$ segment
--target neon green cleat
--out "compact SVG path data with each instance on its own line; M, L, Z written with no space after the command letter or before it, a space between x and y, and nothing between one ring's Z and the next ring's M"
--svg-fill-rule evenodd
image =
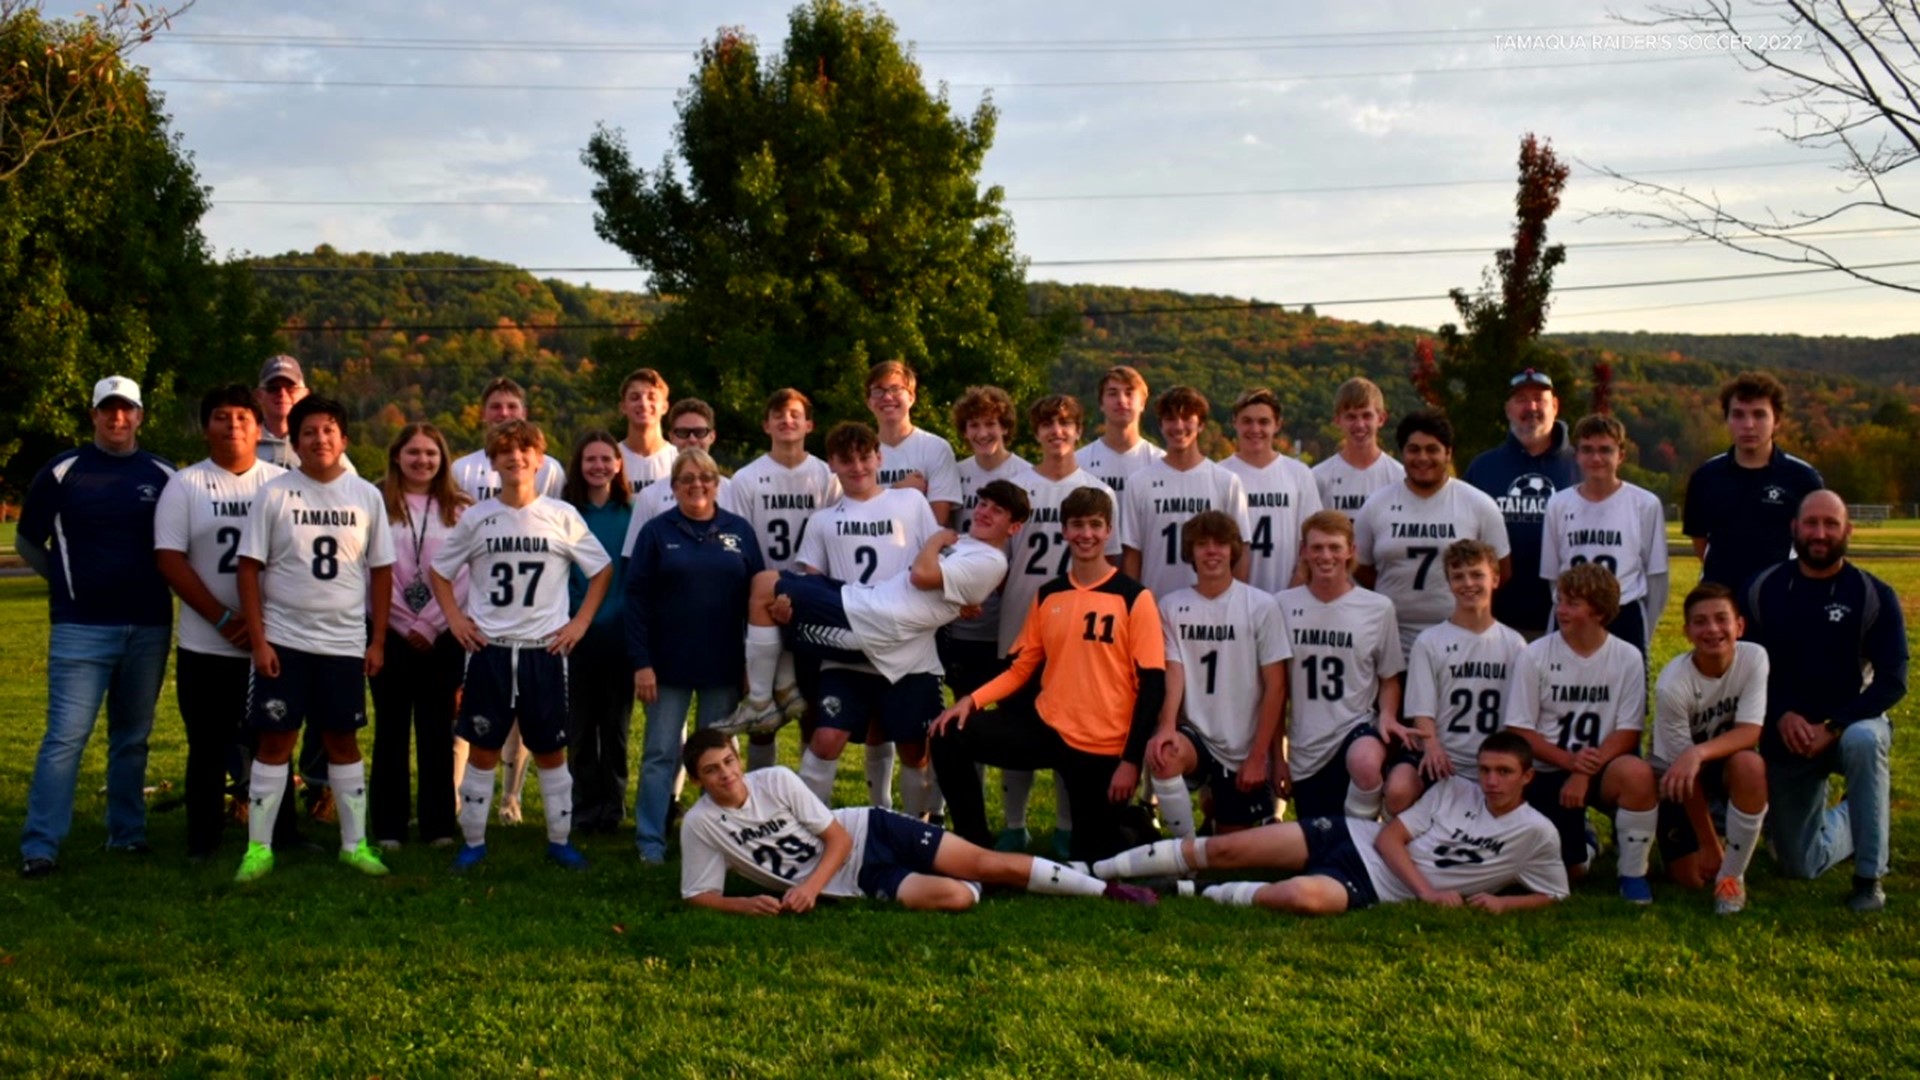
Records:
M270 845L250 841L234 880L239 883L249 883L259 880L272 871L274 864L274 854Z
M364 837L354 849L340 851L340 861L370 876L386 876L390 871L381 860L377 851Z

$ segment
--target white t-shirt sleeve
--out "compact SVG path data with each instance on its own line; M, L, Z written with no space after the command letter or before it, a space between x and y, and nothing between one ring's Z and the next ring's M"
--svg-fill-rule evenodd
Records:
M177 473L162 490L156 506L154 520L154 548L184 553L190 550L191 522L189 482Z
M1528 834L1532 844L1517 875L1518 884L1530 893L1548 896L1556 900L1566 899L1570 894L1570 887L1557 834L1550 828L1533 830Z
M930 503L938 496L929 495L925 498L918 498L915 492L916 497L913 515L913 532L909 539L909 560L918 553L941 527L933 514ZM951 501L958 505L959 500L957 474L955 483L955 493Z
M1288 661L1292 656L1291 643L1280 604L1269 594L1262 593L1263 603L1257 602L1255 616L1257 621L1255 627L1256 659L1261 666ZM1170 659L1176 654L1170 642L1166 654Z
M1374 519L1377 513L1374 509L1377 499L1370 496L1352 517L1355 537L1355 550L1356 566L1375 566L1374 541Z
M683 899L707 893L723 893L725 885L726 861L721 851L708 834L707 819L703 813L697 820L689 820L681 830L681 890Z
M1005 577L1007 564L997 551L985 544L969 543L956 550L956 554L942 561L942 597L950 603L962 606L982 604Z
M928 489L926 495L928 502L948 502L957 507L961 504L963 497L955 456L951 446L944 440L936 437L928 443L926 480Z
M828 565L825 547L827 529L824 517L831 510L831 506L823 506L812 514L805 528L794 562L796 567L804 567L816 572L825 573Z
M1246 492L1245 485L1237 473L1216 465L1217 473L1222 476L1222 505L1236 522L1242 537L1253 536L1249 502Z
M1538 731L1538 721L1540 686L1538 652L1530 646L1521 651L1515 660L1506 698L1505 727Z
M570 504L562 502L558 504L567 510L562 517L566 543L569 556L589 580L611 564L611 557L592 533L577 509Z
M1438 719L1438 689L1434 659L1435 627L1424 632L1416 639L1412 654L1408 661L1406 685L1403 700L1403 712L1407 718L1424 717Z
M1555 582L1563 568L1560 536L1563 529L1561 521L1562 497L1570 493L1575 498L1581 497L1572 489L1566 489L1547 499L1542 534L1539 577L1548 582Z
M269 560L273 525L281 516L284 499L281 493L284 489L271 485L262 489L253 510L249 517L237 551L238 556L266 565Z
M1120 519L1119 526L1122 547L1144 551L1143 539L1138 534L1142 522L1150 520L1145 486L1137 484L1129 484L1123 493L1122 500L1126 504L1124 511L1117 510Z
M364 489L362 493L372 524L368 531L367 565L370 570L391 566L398 560L384 500L377 488L361 480Z
M1614 699L1616 717L1614 730L1643 731L1645 726L1646 696L1646 676L1644 660L1637 649L1618 638L1611 638L1609 645L1619 644L1617 652L1621 654L1615 685L1619 690Z
M548 455L544 459L545 467L539 472L539 494L550 498L561 499L563 495L566 477L565 466L556 459Z
M461 570L469 565L478 530L477 526L481 515L469 512L462 515L434 556L431 562L432 570L451 583L456 580Z
M1648 492L1641 501L1643 509L1642 524L1644 532L1643 547L1647 554L1645 573L1649 576L1667 575L1670 571L1668 546L1665 531L1664 508L1657 497ZM1651 617L1657 621L1660 612L1649 612Z
M1375 644L1376 676L1382 680L1402 674L1406 668L1406 657L1401 641L1397 611L1392 603L1381 605L1381 615L1376 624L1379 639Z
M821 836L837 820L830 809L810 790L803 783L795 773L787 769L773 770L771 788L777 790L779 798L794 811L795 817L803 827L816 836Z

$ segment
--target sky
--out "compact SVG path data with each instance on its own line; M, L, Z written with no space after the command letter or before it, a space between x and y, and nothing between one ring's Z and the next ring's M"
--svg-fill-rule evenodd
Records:
M1547 329L1881 335L1920 332L1920 297L1829 274L1752 278L1793 268L1601 215L1651 205L1596 168L1659 179L1761 216L1824 211L1846 199L1834 154L1789 145L1776 131L1787 115L1755 102L1766 86L1717 41L1625 26L1595 3L1532 0L1443 7L1424 3L1315 4L953 0L884 5L926 75L964 115L990 96L1000 121L980 180L1002 186L1031 279L1162 288L1299 305L1341 318L1433 327L1454 318L1446 290L1477 285L1494 249L1509 243L1518 140L1535 132L1575 169L1549 237L1569 247ZM220 254L275 254L328 244L345 251L447 251L515 263L544 276L626 290L646 287L626 255L593 235L590 173L578 156L598 123L623 130L637 165L652 168L671 150L676 93L688 83L698 45L725 25L744 29L769 57L784 43L789 3L382 2L202 0L138 53L213 198L203 229ZM1883 272L1920 283L1920 228L1887 215L1851 214L1831 226L1861 231L1829 242L1850 263L1916 262ZM1909 178L1889 190L1896 203L1920 205ZM1628 2L1615 13L1646 18L1650 9Z

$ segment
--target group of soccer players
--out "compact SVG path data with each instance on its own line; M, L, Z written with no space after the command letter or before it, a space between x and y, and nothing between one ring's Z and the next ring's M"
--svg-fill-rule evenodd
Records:
M813 407L797 389L774 393L763 415L770 450L719 484L718 503L749 535L720 537L730 553L751 548L739 707L687 740L680 760L702 793L680 827L683 896L693 904L752 914L807 911L820 895L884 897L915 908L964 909L990 884L1150 904L1159 893L1120 881L1145 875L1185 893L1198 873L1264 867L1288 878L1207 886L1215 901L1322 915L1405 899L1513 910L1562 899L1599 851L1588 808L1612 815L1621 897L1644 905L1655 838L1674 881L1713 889L1719 912L1738 912L1768 809L1767 769L1757 752L1768 692L1768 651L1745 640L1739 580L1709 578L1685 597L1687 653L1672 660L1648 695L1648 649L1669 588L1663 511L1656 496L1621 479L1626 431L1608 415L1547 429L1579 480L1501 500L1453 476L1453 428L1443 413L1415 411L1395 426L1398 460L1379 445L1387 409L1377 385L1354 378L1336 394L1340 450L1311 469L1280 451L1280 402L1259 388L1231 404L1236 453L1216 463L1200 449L1213 407L1197 389L1173 386L1153 401L1164 448L1141 436L1149 389L1133 368L1113 367L1096 388L1104 424L1091 443L1078 399L1050 394L1025 411L1039 461L1010 453L1021 416L1004 390L971 388L952 410L968 458L911 420L918 388L912 369L888 360L866 376L873 425L846 420L825 435L823 462L806 451ZM505 417L453 472L475 496L420 576L466 656L455 731L471 749L459 791L460 869L479 864L501 751L513 731L536 764L553 860L577 868L567 738L568 656L582 640L648 519L673 506L680 447L658 439L665 381L645 370L628 378L621 407L644 438L620 444L635 507L622 550L610 552L558 490L565 472L524 417ZM206 487L207 526L234 540L200 552L234 564L235 603L194 605L222 641L249 654L248 716L258 731L242 882L270 872L275 821L301 724L319 729L340 811L342 860L370 874L386 870L365 836L365 782L354 731L365 722L363 678L383 665L397 535L380 492L345 466L345 415L336 403L308 397L288 417L295 468ZM1495 619L1495 598L1518 564L1535 566L1551 597L1546 626L1513 627ZM1737 511L1700 535L1704 550L1791 547L1790 520L1742 520ZM1052 772L1060 806L1052 859L1028 855L1027 799L1039 770ZM866 745L869 806L830 810L838 763L849 741ZM773 732L795 720L803 727L798 772L775 766ZM988 765L1001 770L1003 828L990 828L981 786ZM1519 412L1553 387L1531 369L1513 377ZM1509 535L1514 505L1539 526L1537 550ZM727 898L728 868L779 895ZM1136 807L1151 802L1169 842ZM650 666L634 682L652 703ZM569 605L569 572L585 582Z

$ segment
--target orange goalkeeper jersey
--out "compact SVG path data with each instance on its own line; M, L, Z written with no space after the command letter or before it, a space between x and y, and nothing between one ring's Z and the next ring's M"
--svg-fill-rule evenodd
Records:
M1020 634L1010 652L1010 668L971 695L979 708L1004 699L1027 683L1036 669L1041 669L1041 686L1036 705L1039 716L1073 748L1092 754L1135 757L1156 720L1164 690L1165 653L1160 619L1153 595L1139 582L1112 569L1099 583L1084 587L1065 574L1044 584L1033 601ZM1150 702L1142 698L1143 672L1147 675Z

